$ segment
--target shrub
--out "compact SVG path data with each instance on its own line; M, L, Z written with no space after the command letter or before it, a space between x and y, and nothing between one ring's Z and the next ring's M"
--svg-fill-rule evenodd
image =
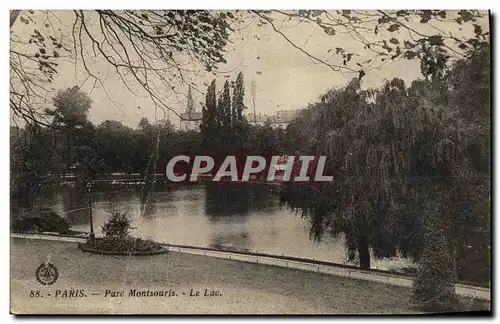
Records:
M43 225L44 231L52 232L65 233L69 231L70 227L69 223L67 220L56 213L52 212L48 212L50 213L42 214L41 221L43 222L44 226Z
M21 217L12 220L12 230L15 232L40 232L42 227L42 225L40 219L35 217Z
M111 217L102 227L102 231L105 238L112 239L124 239L128 238L129 234L130 226L130 221L127 217L125 213L113 212Z
M452 268L452 258L446 246L444 237L441 233L428 234L420 262L420 266L417 272L417 276L413 285L413 300L422 308L429 311L452 311L456 309L458 300L455 291L455 280Z
M129 231L131 227L130 221L127 217L125 213L113 212L113 213L109 220L102 225L102 230L104 237L100 238L96 238L87 241L86 245L94 249L102 251L119 253L144 252L156 251L162 248L159 244L151 240L144 240L140 238L134 238L129 235Z
M112 252L122 253L137 252L145 252L154 251L158 250L162 248L159 244L151 240L145 240L138 238L126 237L128 238L97 238L90 242L87 242L87 245L95 249L103 251Z
M35 215L24 216L17 218L12 221L12 230L19 232L55 232L63 234L68 233L70 229L70 225L68 221L64 218L56 213L51 211L39 211L37 216L33 216Z

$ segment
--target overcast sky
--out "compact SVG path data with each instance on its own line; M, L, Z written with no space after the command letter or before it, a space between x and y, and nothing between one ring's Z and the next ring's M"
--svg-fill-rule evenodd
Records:
M227 47L226 59L228 63L220 66L217 76L207 73L190 78L198 85L193 92L197 111L202 110L199 102L204 100L205 84L217 77L217 88L221 88L228 75L232 81L240 71L245 75L245 104L250 107L250 87L253 79L256 86L256 113L274 114L278 110L288 110L304 108L310 103L315 102L321 94L331 88L345 85L354 75L335 72L323 65L315 63L308 57L293 47L280 35L272 30L270 26L257 26L258 20L248 19L249 24L246 28L231 35L232 44ZM94 67L105 79L105 89L98 87L90 91L94 84L90 81L84 82L87 76L80 65L62 63L59 67L59 73L52 85L56 90L80 84L83 91L89 93L93 103L89 118L96 125L107 119L120 121L129 126L136 127L141 117L146 117L150 120L160 119L164 115L157 111L149 98L136 96L127 89L109 66L103 60L94 63ZM347 34L327 35L314 24L300 24L285 22L281 29L296 44L303 47L310 53L323 59L330 57L328 50L343 47L368 58L369 54ZM370 71L363 79L363 87L380 86L384 79L398 77L409 83L420 76L419 61L402 60L388 63L379 69ZM178 96L171 95L169 103L177 112L184 112L185 108L187 86L176 88ZM63 32L69 35L71 23L74 18L72 12L59 12L55 13L61 19ZM23 39L32 31L32 26L22 24L17 20L12 30ZM458 31L456 23L441 27L446 32L452 31L455 35L471 31ZM174 114L168 115L177 126L179 121ZM483 23L487 29L486 19Z

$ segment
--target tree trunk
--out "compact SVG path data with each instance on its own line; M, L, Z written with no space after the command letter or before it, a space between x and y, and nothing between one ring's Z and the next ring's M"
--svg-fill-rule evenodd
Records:
M74 172L75 171L71 172L72 163L71 154L71 144L72 146L71 140L71 136L69 132L66 135L66 172L68 173L76 173Z
M360 269L367 270L371 269L370 268L370 255L368 243L366 237L359 237L357 241L357 246L359 257Z
M454 282L457 282L458 280L458 265L457 248L455 243L452 243L452 270L454 278Z

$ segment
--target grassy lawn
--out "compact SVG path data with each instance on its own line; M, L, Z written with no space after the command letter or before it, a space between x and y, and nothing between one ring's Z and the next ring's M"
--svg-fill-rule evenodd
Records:
M93 255L78 251L76 243L11 238L11 312L19 314L62 314L66 313L89 314L131 313L138 314L307 314L387 314L420 313L410 302L410 289L407 288L270 266L171 252L161 255L132 257ZM58 268L59 278L53 286L44 286L38 283L35 277L35 269L48 258ZM130 289L174 291L175 297L128 297ZM83 289L86 297L54 297L70 289ZM106 289L124 293L124 297L104 297ZM206 289L219 292L220 296L203 296ZM29 297L32 290L39 290L42 297ZM200 296L190 296L191 290L200 292ZM100 293L95 296L90 293Z

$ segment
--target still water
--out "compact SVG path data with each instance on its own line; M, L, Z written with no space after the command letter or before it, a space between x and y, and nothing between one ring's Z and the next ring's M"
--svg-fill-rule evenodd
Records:
M218 185L202 185L172 188L157 188L148 192L139 187L133 188L120 185L107 185L94 189L92 195L94 230L97 234L101 234L101 225L109 218L112 211L126 212L133 225L132 235L166 243L206 247L229 247L234 249L255 251L279 255L284 255L342 263L346 263L346 251L342 237L325 237L319 242L314 242L309 235L309 221L284 206L280 206L276 188L261 185L248 188L225 188ZM50 196L46 203L59 213L65 214L75 230L89 232L89 211L83 210L65 213L88 205L88 194L73 188L62 188ZM372 267L382 269L399 268L410 264L408 260L400 258L378 260L372 259Z

